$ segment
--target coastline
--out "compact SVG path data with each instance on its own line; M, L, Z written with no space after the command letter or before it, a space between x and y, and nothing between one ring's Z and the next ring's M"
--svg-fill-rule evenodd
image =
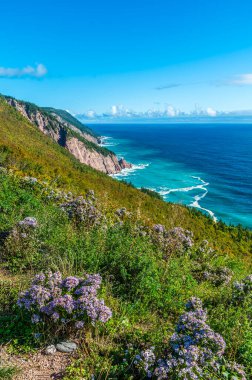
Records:
M119 180L127 181L137 188L143 187L155 191L163 196L164 200L176 204L182 204L197 209L210 217L215 221L222 221L229 225L241 225L245 228L252 229L252 203L249 197L251 183L247 178L243 180L243 172L238 170L243 153L237 152L237 156L233 156L233 146L222 149L222 145L216 147L211 143L212 139L216 140L216 126L201 127L194 125L184 126L179 128L175 126L164 126L138 125L130 126L126 124L118 126L100 124L95 129L103 138L102 142L104 146L112 149L119 157L123 157L132 163L132 168L110 176ZM236 142L232 136L240 133L240 124L228 127L218 128L220 144L226 139ZM249 132L250 128L244 127L244 135ZM204 137L208 135L210 136L209 141ZM188 150L186 144L192 144ZM244 154L249 154L249 148ZM180 138L186 136L184 141ZM247 177L251 176L248 171ZM249 160L247 168L249 170Z

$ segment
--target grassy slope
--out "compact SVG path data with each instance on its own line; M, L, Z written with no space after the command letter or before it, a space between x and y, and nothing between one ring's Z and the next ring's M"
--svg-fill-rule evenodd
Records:
M46 117L48 118L49 122L47 128L55 130L59 126L59 122L52 113L55 113L62 117L66 122L70 123L78 128L85 133L95 136L92 130L88 128L81 123L75 118L66 111L62 110L57 110L53 108L48 108L44 107L42 108L32 103L23 101L22 100L18 100L19 103L24 105L28 113L31 114L35 113L38 111ZM75 137L83 143L89 150L93 150L98 152L105 156L111 155L115 153L86 139L78 133L67 127L63 126L69 136ZM8 96L4 96L0 95L4 99L15 99Z
M68 112L64 110L52 108L53 107L43 107L42 109L49 113L54 113L61 117L67 122L71 124L82 131L82 132L90 134L92 136L97 137L97 135L93 131L78 120Z
M57 182L61 187L80 193L92 188L107 208L125 207L129 210L133 211L148 224L160 223L170 227L178 225L193 231L196 237L212 239L220 249L230 252L238 252L245 255L248 251L248 245L242 237L243 233L239 232L239 239L237 238L238 230L233 230L221 225L216 225L208 218L196 211L182 206L163 202L153 198L133 188L111 178L78 162L74 157L63 148L57 145L28 122L13 108L0 101L0 149L8 151L2 155L6 156L10 166L15 166L19 170L27 174L44 178L50 178Z
M193 276L193 271L198 262L197 250L190 256L178 257L174 254L167 260L163 259L162 252L145 237L135 236L135 217L118 230L114 228L89 230L82 227L78 228L64 216L57 205L45 199L43 192L23 183L17 178L26 174L47 180L57 187L72 191L77 195L82 194L89 189L94 189L102 209L112 217L116 208L124 206L149 225L156 223L164 223L167 227L182 226L193 231L197 240L201 241L207 238L220 254L200 259L216 267L225 265L234 271L234 280L242 278L251 272L251 234L239 228L229 228L221 224L217 226L208 218L185 207L163 202L81 164L64 149L53 142L25 120L20 114L0 100L0 162L15 170L16 177L0 175L1 184L0 193L0 233L9 230L26 216L34 216L38 219L39 229L26 246L12 244L7 253L3 250L4 259L0 268L0 344L15 340L18 347L30 350L32 326L25 324L19 318L14 304L20 286L24 288L32 273L50 268L59 270L68 275L100 272L104 279L103 297L113 310L113 318L100 336L89 331L86 335L89 353L80 356L80 362L73 363L68 379L80 379L80 371L87 371L87 379L89 374L101 369L94 369L94 363L102 368L103 374L99 379L106 379L107 365L120 359L116 358L125 348L126 344L131 343L136 347L155 345L161 347L174 331L174 323L183 310L185 301L192 295L201 297L208 309L211 326L223 335L227 343L227 356L246 364L251 371L250 350L251 338L247 327L249 322L243 307L235 308L230 305L231 285L217 287L207 281L198 283ZM121 375L116 379L130 379ZM13 278L9 271L16 272Z

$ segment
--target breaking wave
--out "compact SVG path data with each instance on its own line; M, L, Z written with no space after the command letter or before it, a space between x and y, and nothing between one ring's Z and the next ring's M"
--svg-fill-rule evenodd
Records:
M131 168L122 169L122 171L118 173L110 175L112 176L110 177L117 178L127 178L130 174L130 176L135 175L134 173L139 170L143 170L144 169L150 165L149 163L144 164L142 163L138 164L133 164Z
M203 194L198 194L193 197L193 201L189 204L189 206L200 209L200 210L204 211L210 215L214 221L215 222L217 222L217 219L213 211L212 211L201 206L199 202L204 198L205 198L208 192L207 186L209 186L209 183L205 182L201 177L192 176L192 177L200 182L201 183L197 185L180 188L170 189L166 189L158 191L160 195L164 196L174 192L187 192L198 189L203 191Z
M100 142L99 146L104 147L111 147L116 146L118 145L112 137L106 136L101 136L100 139L101 142Z

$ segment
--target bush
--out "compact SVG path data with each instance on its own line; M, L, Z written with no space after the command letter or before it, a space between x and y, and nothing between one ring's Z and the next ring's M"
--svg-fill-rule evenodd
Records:
M170 340L170 347L168 347L168 354L166 358L155 361L155 356L152 349L145 351L135 357L135 363L138 367L146 372L147 377L157 378L159 380L166 379L175 380L179 379L188 380L204 379L205 380L233 378L246 380L246 376L242 368L235 363L226 363L223 357L226 345L224 340L221 335L213 331L206 323L207 316L206 312L202 307L202 303L200 299L193 297L186 303L187 312L180 317L176 329ZM158 364L155 369L155 362Z
M156 191L141 187L143 188L139 189L144 193L145 193L152 197L153 198L160 199L158 200L163 200L163 197L157 192Z
M32 286L26 291L21 294L17 303L19 307L25 309L30 314L32 323L51 327L55 326L58 332L64 332L68 333L74 329L83 329L86 323L90 322L94 323L98 321L105 323L111 318L112 314L111 310L105 305L103 300L98 299L97 292L100 287L102 278L98 275L85 275L84 278L72 277L67 277L63 279L60 272L50 273L46 274L41 273L35 276L32 282Z

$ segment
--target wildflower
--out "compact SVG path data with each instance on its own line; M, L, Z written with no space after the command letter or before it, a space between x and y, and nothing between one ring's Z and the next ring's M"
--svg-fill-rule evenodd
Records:
M84 322L82 321L76 321L75 326L77 329L82 329L84 326Z
M105 302L97 297L97 292L100 287L102 279L99 274L90 275L88 274L81 278L71 276L63 279L60 272L48 272L47 274L41 273L36 275L33 280L30 288L26 291L20 294L17 304L19 307L23 308L32 313L31 319L33 323L38 323L42 321L49 321L63 325L71 321L77 329L84 327L84 320L90 318L92 323L99 321L103 323L107 322L112 316L112 311L103 303Z
M233 285L233 300L237 303L241 303L245 301L247 299L251 299L252 297L252 275L249 275L240 282L235 282Z
M36 228L38 225L36 218L32 217L26 217L26 218L18 223L19 226L26 227Z
M176 227L172 229L167 231L164 226L160 224L155 224L153 228L154 233L152 233L152 237L153 241L159 245L167 255L170 255L172 252L183 253L190 249L193 245L193 235L191 231L185 230L180 227Z
M155 377L159 380L172 378L198 380L196 379L209 378L211 377L205 377L205 373L211 373L215 371L217 379L220 373L223 368L223 355L226 347L225 342L221 335L213 331L206 322L207 316L206 312L202 307L202 303L200 299L193 297L186 304L187 312L180 316L176 329L170 340L170 352L166 358L158 359L156 367L153 372ZM227 364L226 369L229 366L239 379L246 380L243 369L238 366L235 364Z

